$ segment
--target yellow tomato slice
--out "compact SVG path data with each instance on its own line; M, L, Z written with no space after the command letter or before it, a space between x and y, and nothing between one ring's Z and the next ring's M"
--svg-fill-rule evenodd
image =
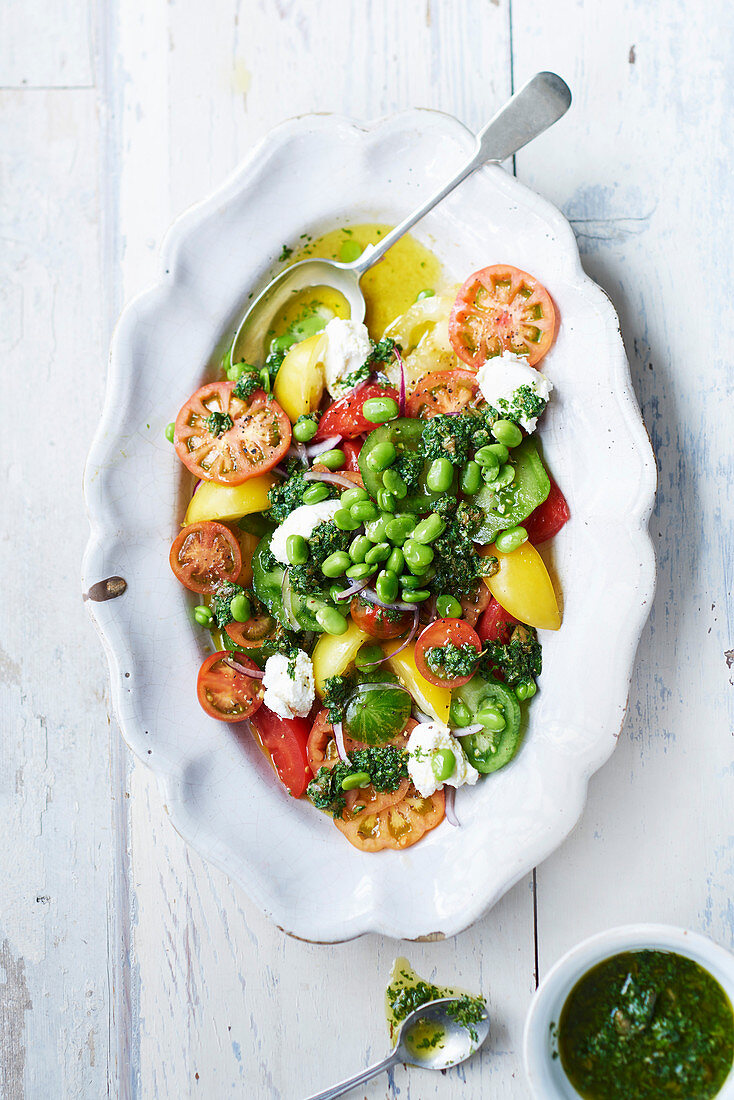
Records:
M411 693L418 707L444 724L448 724L451 701L451 692L447 689L430 683L419 673L415 660L415 647L413 642L399 653L392 653L402 644L400 639L383 643L383 652L392 655L386 663L399 680Z
M274 397L294 424L300 415L309 413L318 408L324 390L325 380L323 358L326 348L326 339L323 334L319 333L295 345L288 351L278 372L274 387Z
M510 553L502 553L493 546L484 547L480 552L483 556L492 555L498 559L499 571L484 579L492 594L502 607L521 622L539 629L558 630L561 625L561 616L552 582L541 556L531 543L526 542Z
M358 651L365 641L371 640L369 635L350 620L347 631L341 635L321 634L314 648L312 658L316 691L322 696L326 679L336 675L343 675L354 660Z
M210 520L225 522L236 520L246 515L269 508L268 491L278 480L270 474L264 474L235 486L227 486L211 481L203 482L192 498L187 510L183 526L187 526L193 523Z

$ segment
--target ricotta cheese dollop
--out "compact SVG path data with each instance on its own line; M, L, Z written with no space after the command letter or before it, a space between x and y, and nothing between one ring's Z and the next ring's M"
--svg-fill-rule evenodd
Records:
M265 689L263 701L265 706L283 718L305 717L313 705L315 697L315 687L312 661L304 651L299 650L296 657L293 677L288 673L289 658L282 654L275 654L267 659L262 683Z
M477 373L477 383L486 401L500 413L507 413L510 409L518 389L523 386L529 386L535 394L545 402L549 400L553 387L549 379L528 364L527 360L509 352L504 352L500 355L489 358L480 368ZM530 434L535 430L538 418L521 415L513 418Z
M363 323L334 317L326 326L327 347L324 358L324 366L326 386L332 397L337 398L341 396L354 386L357 382L347 383L347 379L363 366L371 351L372 346L367 328Z
M276 528L271 538L270 549L276 560L285 565L289 564L286 550L287 540L291 534L298 534L307 540L319 524L331 520L340 506L339 500L329 500L310 505L302 505L293 510L281 525Z
M439 722L425 722L417 725L411 733L406 747L409 755L408 762L408 771L413 784L422 796L427 798L446 783L454 787L476 784L479 775L478 771L470 764L460 743L451 733L448 727ZM449 750L454 754L456 762L453 772L446 780L440 782L436 779L432 766L433 755L441 749Z

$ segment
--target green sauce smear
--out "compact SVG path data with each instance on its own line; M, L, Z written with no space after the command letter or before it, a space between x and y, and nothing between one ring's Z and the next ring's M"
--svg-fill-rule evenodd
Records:
M618 954L597 965L584 975L566 999L557 1028L560 1060L571 1083L585 1100L709 1100L716 1096L729 1074L734 1058L734 1013L726 993L712 975L688 957L664 951L646 950Z
M457 1004L452 1014L455 1020L468 1030L473 1040L477 1041L476 1025L484 1019L486 1014L486 1002L483 997L472 995L455 987L437 986L422 979L413 969L406 958L401 957L395 960L385 998L386 1013L391 1041L395 1041L400 1025L409 1014L425 1003L442 998L457 997ZM442 1045L444 1036L443 1030L430 1023L416 1025L410 1036L410 1045L414 1054L420 1056L421 1051L427 1052Z

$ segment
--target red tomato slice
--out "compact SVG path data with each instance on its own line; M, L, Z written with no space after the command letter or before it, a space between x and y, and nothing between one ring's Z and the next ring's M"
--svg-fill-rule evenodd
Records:
M373 637L382 640L397 638L406 633L413 618L412 612L404 612L397 615L394 620L389 619L387 610L359 600L359 596L355 596L351 601L350 606L351 617L358 627Z
M225 627L226 633L235 644L246 649L258 648L271 638L275 630L276 622L270 615L263 613L252 617L244 622L233 621Z
M563 494L554 479L550 476L550 491L546 500L539 505L523 523L528 535L528 539L534 546L549 539L558 533L570 518L570 510Z
M490 357L507 351L528 357L529 365L536 365L550 348L555 332L555 310L549 294L535 278L523 271L508 265L493 265L480 270L470 276L458 292L449 320L449 337L454 350L459 358L477 369Z
M248 676L244 670L258 668L247 656L220 650L206 658L199 671L197 683L198 699L205 712L214 718L227 722L239 722L253 715L262 704L263 692L261 681Z
M292 796L297 798L304 794L307 785L311 778L307 757L307 744L309 733L309 723L307 719L299 718L286 719L277 715L266 706L262 706L252 718L250 723L270 757L278 777Z
M234 382L215 382L203 386L192 395L179 412L175 425L174 444L179 458L196 477L227 485L236 485L270 470L289 449L292 434L290 420L278 403L259 389L245 402L233 395ZM217 434L211 422L212 413L228 417L233 425Z
M210 520L192 524L181 531L172 544L169 557L171 568L177 579L190 591L203 594L212 594L218 586L226 581L236 582L242 567L241 552L239 542L228 528L222 524Z
M406 415L410 417L431 417L437 415L462 411L475 397L478 389L475 372L464 369L432 372L422 377L418 382L406 405Z
M465 621L457 618L444 618L435 621L424 629L418 638L415 648L415 663L420 674L429 682L438 686L453 688L458 687L468 682L473 674L452 677L439 675L430 668L425 658L426 650L435 647L442 648L448 644L459 646L469 645L479 653L482 647L479 637L474 629Z
M506 645L509 641L514 627L520 623L503 608L496 599L492 598L478 625L478 635L482 642L498 642Z
M365 432L370 432L378 426L365 418L362 413L362 408L366 400L377 397L390 397L398 401L398 393L393 387L386 387L376 383L368 383L357 390L334 402L324 413L320 420L315 439L320 440L339 435L346 438L353 438Z
M329 719L327 710L324 708L319 711L315 719L307 741L307 758L309 766L314 776L322 765L330 768L340 761L334 740L333 726ZM333 751L329 751L329 745L333 746Z
M358 438L353 440L346 439L339 445L345 455L345 465L342 471L359 472L358 458L363 444L363 439Z

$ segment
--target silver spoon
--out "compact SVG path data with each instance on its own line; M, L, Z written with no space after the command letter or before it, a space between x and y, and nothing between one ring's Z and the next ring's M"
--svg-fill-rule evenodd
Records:
M451 180L399 224L376 245L369 244L358 259L350 263L321 259L307 259L293 265L276 276L252 303L239 326L232 345L232 361L261 362L272 319L292 294L309 287L328 286L337 289L349 303L351 319L362 322L365 314L365 301L359 285L362 275L382 258L389 249L418 221L479 167L487 163L500 163L538 136L564 115L571 103L571 91L559 75L541 71L516 92L478 134L473 155Z
M443 998L426 1003L407 1016L400 1027L396 1046L388 1057L354 1076L330 1088L311 1096L306 1100L331 1100L356 1087L398 1064L407 1064L435 1070L442 1070L462 1062L475 1053L487 1038L490 1028L489 1017L485 1014L483 1020L473 1025L476 1040L465 1026L457 1022L447 1010L448 1006L456 1003L456 998ZM443 1034L436 1046L416 1047L411 1040L416 1037L419 1043L423 1029L415 1037L416 1027L427 1024Z

